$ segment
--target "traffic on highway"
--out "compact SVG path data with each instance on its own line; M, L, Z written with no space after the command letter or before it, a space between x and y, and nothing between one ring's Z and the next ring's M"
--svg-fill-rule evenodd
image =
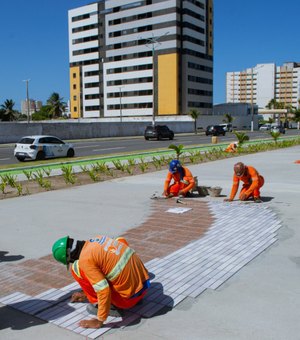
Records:
M133 137L121 137L97 139L79 140L72 140L75 152L75 157L93 157L107 155L118 155L146 151L144 152L167 149L170 144L174 144L176 145L183 144L185 147L209 144L212 142L212 137L201 133L195 134L192 133L188 134L176 134L173 140L164 139L166 140L145 140L143 136ZM0 144L0 166L18 164L19 162L14 156L14 152L15 144ZM258 131L250 132L245 131L251 140L265 138L271 138L267 132ZM217 140L221 143L231 142L236 140L236 136L232 133L228 132L225 136L219 136ZM300 135L299 130L293 129L287 131L285 136ZM25 163L32 163L35 161L25 161Z

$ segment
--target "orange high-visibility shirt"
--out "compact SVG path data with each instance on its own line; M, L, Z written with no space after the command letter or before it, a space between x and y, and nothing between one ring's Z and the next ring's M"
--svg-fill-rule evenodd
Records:
M110 308L110 286L125 299L131 297L143 288L143 284L149 277L148 273L139 257L135 254L134 250L124 244L106 236L99 235L94 238L87 241L86 242L80 254L79 261L79 266L97 294L98 302L98 312L97 316L100 321L105 321L108 316Z
M186 167L182 167L184 170L184 176L182 180L186 185L186 187L182 190L185 194L192 189L194 188L195 182L194 178L190 170ZM169 187L172 180L175 182L173 183L178 183L181 181L180 178L180 174L181 173L177 172L174 174L173 174L169 171L166 178L164 185L164 191L168 190Z
M236 143L233 143L229 144L229 145L225 150L225 152L235 152L237 151L237 147Z
M258 172L254 167L250 166L246 166L244 175L239 177L234 173L233 178L233 182L232 189L230 195L230 199L233 200L238 190L240 180L246 184L249 184L250 186L248 190L244 193L248 196L252 193L254 189L259 187L259 176L260 176Z

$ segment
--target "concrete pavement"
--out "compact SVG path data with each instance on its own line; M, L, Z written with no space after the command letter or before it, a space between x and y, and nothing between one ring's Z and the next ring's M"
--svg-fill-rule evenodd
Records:
M217 198L206 197L193 199L193 204L207 204L209 211L220 225L228 229L235 227L237 231L249 223L249 216L253 218L253 227L264 228L266 223L254 217L262 212L267 214L266 221L270 223L273 211L280 224L280 229L274 231L276 242L272 243L215 289L209 287L196 297L187 296L171 310L149 318L142 318L133 325L111 330L102 336L106 339L141 339L184 339L299 339L300 295L300 274L299 270L300 260L298 220L300 197L299 166L293 162L300 159L300 147L277 150L191 166L192 173L198 176L199 184L210 186L217 185L223 188L222 194L227 195L230 191L233 164L240 160L257 168L265 178L265 184L262 190L263 204L259 205L250 204L243 207L237 203L223 203L223 197ZM10 269L17 263L49 256L53 241L66 234L79 239L83 239L100 233L115 236L125 233L147 223L153 212L153 202L148 198L156 191L161 192L166 170L153 173L119 179L63 190L4 200L0 202L1 221L0 266L10 273L9 281L20 280L19 275ZM24 339L42 336L46 340L55 337L62 339L80 339L84 337L71 331L8 307L3 303L0 308L0 337L4 339ZM252 210L249 215L243 214L250 206ZM232 211L236 212L237 218L231 215ZM3 270L0 279L3 285ZM199 222L204 213L198 215Z

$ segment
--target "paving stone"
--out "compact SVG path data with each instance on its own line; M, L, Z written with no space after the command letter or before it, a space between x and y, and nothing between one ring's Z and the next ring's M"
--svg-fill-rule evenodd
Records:
M26 294L27 290L20 292L14 292L15 288L11 286L11 291L4 296L0 295L0 302L26 312L35 314L42 319L91 339L95 339L115 327L125 327L141 317L148 318L158 313L165 308L173 308L179 303L188 297L196 298L207 289L216 289L274 243L277 239L277 230L281 227L281 223L274 212L264 205L245 204L236 202L230 204L217 201L206 202L186 199L187 206L192 209L183 214L171 214L166 212L169 208L179 207L171 200L162 200L154 203L152 216L138 227L131 229L123 235L145 262L146 266L153 277L150 288L142 303L125 312L123 318L109 318L100 330L84 329L78 326L79 321L89 316L86 310L86 303L70 303L69 298L73 292L80 289L77 283L66 280L65 272L60 271L50 255L42 258L42 266L35 260L26 261L24 267L10 265L0 269L2 286L13 277L19 277L18 287L22 286L22 276L17 273L28 273L33 268L31 275L26 275L26 280L33 279L36 274L39 279L39 287L32 285L30 292L35 288L37 292L34 296ZM52 260L51 267L55 267L53 279L48 272L45 278L42 274L47 262L47 267ZM43 285L49 288L38 292Z

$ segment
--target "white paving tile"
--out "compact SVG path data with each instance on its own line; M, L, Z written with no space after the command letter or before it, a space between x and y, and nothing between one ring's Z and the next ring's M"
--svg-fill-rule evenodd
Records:
M210 201L209 207L216 220L203 237L170 254L163 258L156 258L146 263L146 268L156 276L142 304L135 306L125 313L123 318L109 318L100 330L84 329L78 326L78 322L88 316L85 303L75 304L66 301L72 292L80 288L76 282L59 289L51 289L32 297L17 292L1 298L0 303L11 305L16 308L35 315L61 327L66 328L91 339L95 339L114 327L125 327L140 317L151 317L167 306L173 308L188 296L197 297L207 289L216 289L257 256L277 241L276 233L281 226L281 222L267 206L251 204L247 205L236 202L232 204Z

